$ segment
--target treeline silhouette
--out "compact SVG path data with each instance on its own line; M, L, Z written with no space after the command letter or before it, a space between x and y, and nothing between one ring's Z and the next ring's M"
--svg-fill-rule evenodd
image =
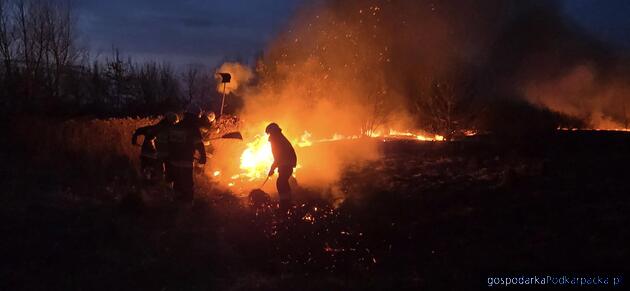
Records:
M193 101L200 103L207 109L218 109L215 77L211 70L199 65L192 65L182 71L167 63L149 62L138 63L122 56L118 50L113 48L111 56L92 58L87 49L80 47L75 17L71 4L54 1L0 0L0 86L0 109L6 113L44 114L54 116L79 116L86 115L102 117L123 116L144 116L158 114L168 110L178 110Z

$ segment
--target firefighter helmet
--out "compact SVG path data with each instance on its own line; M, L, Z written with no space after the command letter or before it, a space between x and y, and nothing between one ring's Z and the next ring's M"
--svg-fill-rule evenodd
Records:
M209 123L211 123L215 121L216 117L215 113L211 111L210 111L205 115Z
M275 123L271 123L266 127L265 132L268 134L274 133L278 133L281 132L281 128Z
M197 117L198 118L201 116L202 112L201 107L196 104L192 103L187 106L186 113Z
M165 114L165 118L168 123L173 124L177 123L179 120L179 119L178 115L172 112L168 112Z

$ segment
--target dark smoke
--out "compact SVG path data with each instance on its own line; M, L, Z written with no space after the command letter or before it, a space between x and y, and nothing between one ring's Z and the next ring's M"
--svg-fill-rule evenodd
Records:
M244 107L239 114L243 121L243 136L259 136L271 120L281 125L284 134L296 145L305 140L317 141L400 132L425 132L455 139L471 130L488 131L515 140L554 131L559 127L580 127L619 128L626 113L619 109L628 87L621 81L627 73L622 72L624 61L562 16L560 7L556 1L480 0L451 0L439 1L417 0L329 0L308 3L282 35L271 44L256 66L252 81L238 91L243 96ZM336 181L348 164L378 158L376 143L357 142L348 147L296 147L301 166L296 175L302 185L322 187ZM221 161L215 157L215 164L225 166L220 170L227 178L243 169L231 169L232 160ZM266 143L265 139L257 138L249 144ZM241 75L232 69L235 78Z
M411 120L416 127L440 133L458 128L472 128L495 131L519 130L528 128L547 129L583 123L598 128L605 121L613 125L623 124L626 118L624 98L630 90L622 81L628 74L620 69L625 62L562 15L559 4L554 1L489 0L481 1L396 1L330 0L310 4L301 11L289 29L272 44L257 68L259 77L257 95L274 98L286 91L296 93L290 98L300 98L310 103L328 99L352 109L355 104L377 104L382 110L376 113L369 110L356 112L368 116L383 115L383 122L401 123L400 119Z

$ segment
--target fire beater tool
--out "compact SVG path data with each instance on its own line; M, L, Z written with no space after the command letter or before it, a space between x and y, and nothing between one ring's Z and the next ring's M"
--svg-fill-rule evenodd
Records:
M241 133L237 131L238 132L232 132L222 135L221 137L211 138L208 140L226 139L234 139L243 140L242 134Z
M266 183L269 179L270 176L267 176L267 177L263 183L259 188L263 188Z
M219 74L221 78L221 82L223 85L223 93L221 107L219 116L222 116L223 114L224 105L225 101L226 93L226 84L231 82L231 75L228 73L218 73L218 76Z

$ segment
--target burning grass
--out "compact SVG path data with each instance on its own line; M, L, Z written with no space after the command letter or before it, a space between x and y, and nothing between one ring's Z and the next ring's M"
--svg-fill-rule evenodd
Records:
M345 166L377 159L379 155L377 148L379 142L399 140L422 141L444 141L444 137L420 132L402 131L391 129L384 133L377 131L372 132L367 136L346 136L334 133L331 137L318 139L306 129L302 134L294 134L289 131L288 137L294 146L298 156L298 164L294 172L294 178L303 186L312 188L325 189L331 186L339 180L339 171ZM206 173L222 185L227 187L232 191L240 195L245 195L249 193L249 189L256 188L266 179L269 168L273 161L268 136L261 131L269 123L263 122L259 127L261 132L245 141L245 146L231 142L222 143L217 149L216 154ZM271 193L275 192L275 186L271 185L264 189ZM240 164L236 161L236 156L240 156ZM241 150L240 155L236 155Z
M136 128L150 124L156 123L159 119L92 119L59 121L41 118L21 117L10 130L17 138L17 143L24 145L22 150L29 153L45 168L60 168L65 170L54 173L63 176L83 176L87 179L98 179L108 181L121 180L130 185L137 183L140 148L131 145L131 135ZM339 180L342 169L349 165L358 164L379 158L378 143L384 140L434 140L440 136L432 137L420 132L390 130L387 135L375 131L371 137L334 134L328 137L319 137L306 130L296 130L287 126L286 134L294 145L298 154L299 163L294 176L301 187L330 191ZM264 129L266 122L262 122L255 130L244 130L245 141L225 140L214 140L209 143L213 156L204 170L204 176L197 176L198 185L205 191L209 191L214 187L219 187L233 192L240 196L246 196L251 189L258 188L265 178L273 159ZM224 133L240 129L245 126L236 119L226 117L207 133L208 138L220 136ZM270 193L275 193L274 183L268 183L264 190ZM106 188L95 192L107 192ZM70 160L75 163L66 163Z

